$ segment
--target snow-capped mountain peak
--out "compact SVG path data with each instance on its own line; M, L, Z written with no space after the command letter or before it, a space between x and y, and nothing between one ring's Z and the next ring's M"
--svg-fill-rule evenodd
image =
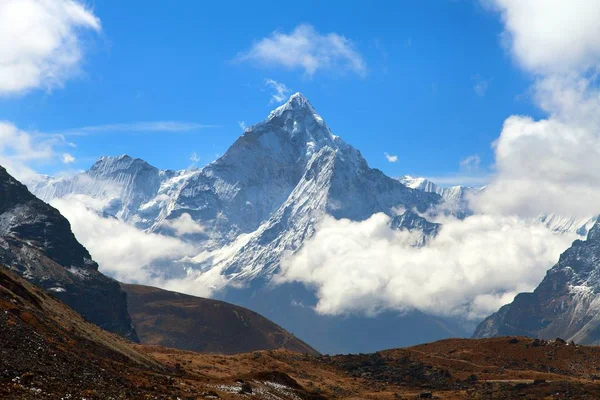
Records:
M244 242L243 248L233 249L229 257L216 264L218 257L196 258L191 268L201 269L218 268L230 277L243 277L248 280L259 277L266 278L276 271L280 259L285 252L297 250L314 231L319 218L324 215L361 221L380 211L393 217L397 207L422 212L441 201L437 194L411 189L378 171L370 168L360 152L334 135L307 99L297 92L287 102L270 113L267 119L246 129L221 158L201 169L193 171L161 171L138 159L126 155L100 158L89 171L66 180L39 183L33 190L46 201L75 194L102 198L108 205L104 212L145 230L167 234L174 233L162 228L185 214L203 229L185 237L206 254Z
M278 107L270 113L268 119L277 118L275 117L281 116L285 112L303 112L309 114L317 114L314 108L307 98L301 93L298 92L292 95L291 95L287 102Z

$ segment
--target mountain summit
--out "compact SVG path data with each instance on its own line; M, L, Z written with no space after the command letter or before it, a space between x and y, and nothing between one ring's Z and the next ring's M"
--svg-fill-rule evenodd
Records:
M399 209L424 212L442 201L438 194L413 189L369 166L359 151L332 133L322 117L302 94L296 93L284 104L272 111L265 120L250 127L232 144L222 157L200 169L176 171L161 171L143 162L126 157L104 157L89 170L72 178L49 180L32 189L47 202L53 198L86 195L105 202L103 213L120 219L147 231L178 236L199 248L198 254L167 266L166 274L188 279L209 273L230 287L252 287L249 293L228 290L225 299L255 309L305 338L311 323L294 324L292 320L285 324L280 317L289 316L298 311L288 309L291 299L284 300L272 294L264 294L264 302L249 304L260 297L251 293L264 287L277 272L283 255L297 251L314 233L324 215L361 222L378 212L394 217ZM173 232L170 222L184 216L203 228L190 232ZM276 315L273 306L283 301L287 308ZM422 223L404 228L419 230L427 224ZM400 340L385 346L412 343ZM302 290L302 301L308 300L307 290ZM329 350L322 343L314 342L322 350ZM436 339L447 334L434 335L429 338ZM342 351L359 349L340 347ZM362 347L359 351L374 349Z

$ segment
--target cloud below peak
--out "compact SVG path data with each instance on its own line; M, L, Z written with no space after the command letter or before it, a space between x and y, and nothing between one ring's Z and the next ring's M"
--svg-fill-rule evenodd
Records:
M295 254L283 259L281 272L276 278L277 283L298 282L316 288L318 302L315 310L321 314L334 315L360 313L371 315L387 310L407 311L416 309L429 314L479 320L512 300L517 293L533 289L539 282L548 268L556 262L558 256L573 240L575 235L556 235L543 226L528 223L518 218L480 215L468 217L464 220L450 219L444 220L439 234L426 247L414 248L412 232L392 230L389 226L389 217L383 214L376 214L362 222L327 217L320 223L314 236Z
M238 55L236 60L251 62L264 67L282 67L288 69L302 69L307 76L312 77L318 70L332 70L336 72L351 72L363 77L367 71L366 63L355 47L352 41L341 35L336 33L320 34L312 25L300 24L289 34L276 31L269 36L255 42L249 50Z

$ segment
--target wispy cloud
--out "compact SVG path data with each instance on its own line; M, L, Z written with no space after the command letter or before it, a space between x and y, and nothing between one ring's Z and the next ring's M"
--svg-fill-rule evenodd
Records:
M462 171L463 170L469 172L476 172L480 170L481 160L481 158L477 155L471 155L469 156L464 158L460 160L459 164Z
M67 144L62 135L45 135L23 131L10 122L0 121L0 164L19 180L26 181L30 179L36 175L33 166L39 164L48 163L52 163L65 158L61 156Z
M122 123L98 125L75 128L71 128L59 133L66 136L83 136L100 133L123 132L123 133L132 132L187 132L210 128L216 128L220 125L209 125L191 122L167 121L153 121L149 122L144 122Z
M320 34L313 26L306 24L300 24L289 34L276 31L270 36L255 42L248 52L239 54L236 59L240 61L249 61L267 67L283 67L287 69L303 69L307 76L312 76L319 70L330 70L336 72L344 72L349 71L364 77L367 70L366 63L363 58L356 50L352 41L337 33Z
M398 157L397 155L393 155L389 154L386 152L384 152L384 155L388 162L392 163L396 163L398 161Z
M478 75L477 74L474 78L473 76L474 84L473 89L478 96L482 97L485 95L489 85L489 82Z
M190 160L195 166L200 160L200 158L196 152L193 152L190 156Z
M240 128L240 129L244 130L246 129L246 125L245 121L238 121L238 125Z
M265 79L265 85L274 91L273 92L271 98L270 103L281 103L285 101L292 90L288 89L284 83L278 82L272 79Z

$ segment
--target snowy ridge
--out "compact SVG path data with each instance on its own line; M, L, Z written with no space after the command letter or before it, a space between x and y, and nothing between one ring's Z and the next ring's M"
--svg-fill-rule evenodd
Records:
M475 188L463 186L442 187L425 178L419 177L413 177L409 175L404 176L397 179L408 187L414 189L435 193L441 196L444 200L442 207L444 211L459 218L463 218L473 213L469 205L469 196L475 195L484 188Z
M441 187L431 181L421 177L414 177L406 175L397 179L401 182L411 188L439 194L444 200L442 210L460 218L473 214L473 212L469 205L469 198L484 190L485 187L476 188L463 186ZM594 224L598 216L572 217L552 213L548 214L540 214L536 217L528 218L531 223L539 223L554 232L559 233L576 233L581 236L585 236Z
M355 220L363 220L378 212L394 216L399 208L424 212L442 201L437 194L412 189L376 170L370 168L360 152L332 133L323 119L303 95L297 92L284 104L271 112L266 120L247 128L222 157L201 169L177 171L160 171L141 160L125 156L100 158L88 171L69 178L42 179L31 185L32 190L45 201L72 196L86 196L100 202L100 212L108 216L113 216L148 231L174 235L173 231L166 228L169 221L188 214L203 230L181 238L192 243L199 249L199 255L182 260L191 268L198 271L217 271L228 279L249 280L270 277L277 269L281 258L286 252L295 251L314 233L316 223L324 214Z

